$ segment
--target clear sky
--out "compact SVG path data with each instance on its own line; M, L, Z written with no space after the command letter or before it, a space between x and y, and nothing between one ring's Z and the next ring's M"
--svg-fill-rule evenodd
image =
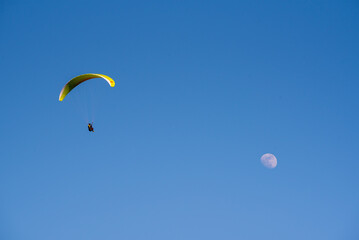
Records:
M319 1L310 0L254 1L35 1L0 0L0 63L2 92L0 98L1 113L0 126L0 239L9 240L79 240L117 239L136 240L144 239L165 240L232 240L245 239L250 240L359 239L359 140L359 96L359 4L357 0ZM100 73L108 75L116 81L115 89L98 79L84 83L68 95L62 103L58 101L59 92L65 83L75 76L86 73ZM279 161L275 169L267 169L261 164L260 157L266 153L273 153ZM94 120L95 133L87 132L87 119Z

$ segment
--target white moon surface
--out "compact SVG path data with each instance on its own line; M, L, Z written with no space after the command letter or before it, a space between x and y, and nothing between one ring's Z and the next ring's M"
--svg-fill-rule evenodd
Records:
M260 158L262 164L266 167L272 169L276 167L277 165L277 161L276 157L272 154L271 153L267 153L263 155L262 154L261 160Z

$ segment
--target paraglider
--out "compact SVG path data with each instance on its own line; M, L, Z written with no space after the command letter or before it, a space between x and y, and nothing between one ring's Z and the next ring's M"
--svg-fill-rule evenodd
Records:
M107 81L110 86L113 87L115 86L115 81L111 78L108 76L102 74L98 74L90 73L91 74L86 74L80 75L72 79L68 82L65 85L62 89L59 96L59 101L63 101L66 96L76 87L80 84L88 80L96 78L101 78ZM88 123L88 128L89 132L94 132L93 123Z
M82 74L84 75L80 75L72 79L67 83L65 85L61 91L59 97L59 101L63 101L63 100L71 90L72 90L77 86L82 83L88 80L96 78L102 78L108 82L111 87L114 87L115 85L115 81L111 78L105 75L99 74Z

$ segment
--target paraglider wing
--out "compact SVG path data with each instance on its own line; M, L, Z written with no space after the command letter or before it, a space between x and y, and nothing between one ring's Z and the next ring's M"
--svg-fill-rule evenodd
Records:
M70 91L83 82L84 82L91 79L98 78L102 78L108 82L111 87L115 87L115 83L113 79L105 75L101 74L82 74L84 75L80 75L72 79L67 83L66 84L61 91L59 97L59 101L63 101L63 100Z

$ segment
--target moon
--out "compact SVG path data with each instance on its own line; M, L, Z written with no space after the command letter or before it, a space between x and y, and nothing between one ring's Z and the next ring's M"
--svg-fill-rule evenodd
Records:
M277 165L277 161L276 157L272 154L271 153L267 153L263 155L262 156L260 159L262 164L267 168L272 169L276 167Z

